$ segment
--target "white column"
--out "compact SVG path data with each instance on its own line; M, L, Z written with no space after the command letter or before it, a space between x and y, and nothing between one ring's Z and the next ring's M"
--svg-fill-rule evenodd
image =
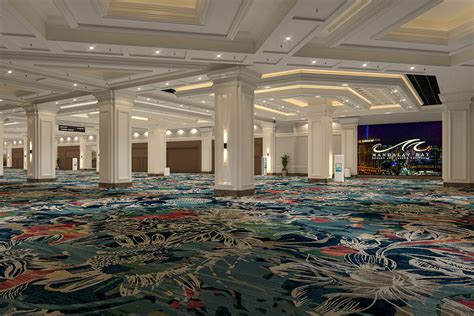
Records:
M80 136L80 141L79 145L80 149L79 158L79 169L86 169L86 154L87 140L86 136Z
M328 182L332 178L333 174L333 170L332 125L332 114L334 110L332 106L328 104L313 104L308 115L308 177L310 181Z
M206 173L211 173L212 171L212 129L201 129L201 138L202 136L201 145L201 172Z
M10 141L6 146L6 167L11 168L12 166L12 142Z
M95 138L96 142L96 172L99 173L100 171L100 148L99 144L100 140L100 133L99 128L96 132Z
M275 141L275 124L262 124L263 146L263 154L267 159L267 174L271 175L272 174L276 173L275 168L276 164Z
M340 118L339 121L341 125L342 129L342 153L344 156L344 164L345 168L349 168L352 175L357 175L358 170L357 169L358 136L357 131L359 117L351 117L349 118Z
M109 90L105 90L94 95L98 98L99 112L99 130L100 140L99 147L101 157L100 164L99 187L108 188L127 187L132 185L131 146L131 119L130 114L133 103L133 96L121 91Z
M93 145L89 143L87 143L84 157L85 161L85 165L84 163L85 169L89 170L92 169L92 151Z
M0 114L0 160L1 158L0 167L0 178L2 178L4 174L3 159L4 141L3 137L4 129L4 119Z
M166 129L159 127L152 127L148 129L148 176L162 176L164 173L164 168L166 168Z
M254 92L256 84L260 77L258 73L242 67L234 67L221 71L212 72L207 75L214 82L215 102L215 127L214 131L215 141L215 184L214 193L218 196L228 195L235 196L253 195L255 191L254 180Z
M443 167L443 181L445 186L474 187L474 91L460 93L442 94L441 98L443 102L444 109L443 114L443 137L442 141Z
M23 144L23 170L27 170L28 166L27 159L28 155L28 151L27 146L28 145L27 136L23 136L22 140Z
M28 104L24 106L27 117L27 148L28 152L27 163L27 181L32 182L37 182L54 181L56 177L55 170L57 153L56 134L56 114L57 110L56 106L46 105Z

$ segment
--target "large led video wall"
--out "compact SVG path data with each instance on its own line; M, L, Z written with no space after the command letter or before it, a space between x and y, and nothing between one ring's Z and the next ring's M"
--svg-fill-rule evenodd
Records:
M386 124L376 125L362 125L358 127L358 174L363 175L411 176L442 176L442 122L422 122L420 123Z

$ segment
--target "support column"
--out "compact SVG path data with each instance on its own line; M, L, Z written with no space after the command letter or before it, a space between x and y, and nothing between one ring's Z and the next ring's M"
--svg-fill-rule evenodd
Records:
M82 136L80 137L80 141L79 148L80 146L79 161L79 169L81 170L86 169L86 154L87 140L86 136Z
M212 171L212 129L201 129L201 135L202 139L201 144L201 172L204 173L211 173Z
M6 146L6 166L7 168L11 168L12 166L12 144L10 141Z
M320 182L328 182L333 177L333 169L332 122L332 116L334 109L330 104L313 104L308 115L308 175L309 181Z
M27 160L28 154L27 143L28 145L27 136L23 136L22 140L23 144L23 170L27 171L26 170L28 169L28 165Z
M441 98L443 102L444 109L443 114L443 131L442 148L443 162L443 178L444 186L467 187L474 187L474 91L459 93L442 94Z
M0 178L3 178L4 174L3 159L4 142L3 138L4 128L4 120L3 116L0 115L0 156L1 160L0 167Z
M351 175L357 175L358 170L357 167L358 137L357 130L359 120L359 117L351 117L349 118L340 118L339 121L341 125L342 129L342 153L344 156L344 164L345 168L349 168L351 171Z
M256 84L260 77L258 73L242 67L235 67L222 71L211 72L207 75L214 82L215 102L215 127L214 131L215 141L215 185L214 192L216 196L240 196L251 195L255 194L254 177L254 92Z
M166 168L166 129L159 127L152 127L148 129L148 176L164 176L164 168Z
M100 171L100 148L99 144L100 140L100 129L96 130L95 141L96 139L96 172L99 173Z
M276 173L275 168L276 164L275 141L275 124L265 124L262 126L263 142L263 155L267 158L266 169L267 175L271 175Z
M27 157L27 182L43 182L54 181L56 177L55 170L57 153L56 134L56 114L57 110L56 106L32 104L28 104L24 106L27 117L27 148L28 152Z
M100 164L99 187L106 188L128 187L132 185L131 145L131 119L130 114L133 103L133 96L121 91L109 90L105 90L94 95L98 98L99 112L99 133L100 137L99 148L101 157Z

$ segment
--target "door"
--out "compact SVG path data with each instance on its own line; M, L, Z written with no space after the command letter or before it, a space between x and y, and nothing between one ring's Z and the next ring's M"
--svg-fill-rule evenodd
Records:
M12 168L21 169L23 169L23 148L13 148L12 151Z
M172 173L201 173L201 141L176 141L174 142L167 142L167 165Z
M133 144L132 145L132 172L147 172L148 165L148 144L146 143L135 143Z
M80 147L78 146L58 146L58 155L57 155L59 163L59 169L62 170L72 170L72 158L77 158L79 161L80 155Z

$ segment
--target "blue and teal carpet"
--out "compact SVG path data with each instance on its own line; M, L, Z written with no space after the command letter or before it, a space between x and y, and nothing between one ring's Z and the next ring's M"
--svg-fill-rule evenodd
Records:
M208 175L174 175L168 178L148 178L136 173L132 189L98 190L96 173L90 172L61 172L56 183L27 184L22 171L6 170L0 185L0 315L44 315L78 314L95 315L317 315L323 314L382 315L474 315L474 196L471 190L444 189L439 181L356 179L340 184L313 184L302 178L257 177L257 193L254 197L238 199L214 198L212 192L213 177Z

